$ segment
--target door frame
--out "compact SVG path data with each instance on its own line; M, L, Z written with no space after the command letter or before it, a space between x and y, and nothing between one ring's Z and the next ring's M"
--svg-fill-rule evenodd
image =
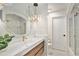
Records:
M53 48L53 37L52 40L52 49L58 50L63 52L67 52L68 50L68 37L67 26L67 21L66 16L60 16L58 17L52 17L52 26L53 24L53 19L57 19L64 18L66 21L65 26L66 24L66 30L65 34L66 34L67 46L67 50L62 50L64 49L60 50L62 49ZM52 37L53 35L53 25L52 27Z

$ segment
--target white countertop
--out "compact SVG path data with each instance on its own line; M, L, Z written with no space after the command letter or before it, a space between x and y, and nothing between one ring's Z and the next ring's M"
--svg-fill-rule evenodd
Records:
M29 38L28 40L27 38L25 42L17 42L13 44L11 44L13 43L9 44L9 46L2 51L0 51L0 56L22 56L32 49L33 48L43 41L44 38Z

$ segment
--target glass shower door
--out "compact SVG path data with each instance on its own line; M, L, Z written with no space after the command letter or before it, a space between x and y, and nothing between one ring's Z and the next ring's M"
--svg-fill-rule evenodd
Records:
M74 25L75 29L74 27L75 37L75 51L76 55L79 55L79 14L76 14L74 17Z
M74 33L74 15L71 15L69 19L69 47L73 54L75 54L75 46Z

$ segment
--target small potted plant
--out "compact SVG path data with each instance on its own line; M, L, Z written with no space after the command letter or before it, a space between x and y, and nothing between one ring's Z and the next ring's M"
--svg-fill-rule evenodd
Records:
M10 36L9 34L5 34L4 36L0 36L0 50L1 50L7 47L9 42L11 41L14 36Z

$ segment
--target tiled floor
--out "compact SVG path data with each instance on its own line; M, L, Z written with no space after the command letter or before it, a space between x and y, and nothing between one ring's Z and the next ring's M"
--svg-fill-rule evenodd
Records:
M54 49L53 50L49 44L48 46L48 56L67 56L67 52L61 51Z

